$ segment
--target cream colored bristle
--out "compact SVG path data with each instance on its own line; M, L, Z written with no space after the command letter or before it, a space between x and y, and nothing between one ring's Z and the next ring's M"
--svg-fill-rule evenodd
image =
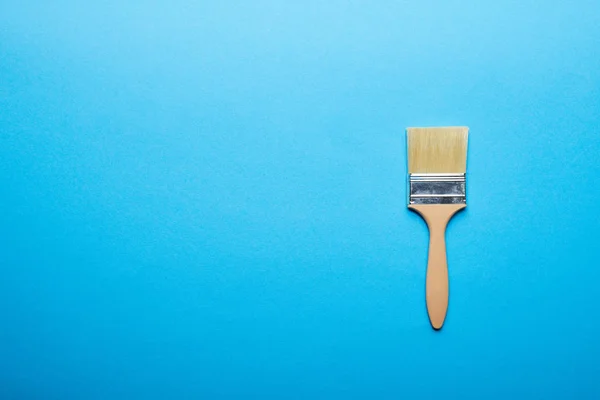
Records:
M468 131L468 127L431 127L429 128L407 128L408 146L408 173L466 173L466 164Z

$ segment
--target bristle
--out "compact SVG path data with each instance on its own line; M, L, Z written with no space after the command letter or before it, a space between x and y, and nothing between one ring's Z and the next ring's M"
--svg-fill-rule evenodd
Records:
M468 127L436 127L434 128L407 128L408 146L408 173L466 173L466 164L468 131Z

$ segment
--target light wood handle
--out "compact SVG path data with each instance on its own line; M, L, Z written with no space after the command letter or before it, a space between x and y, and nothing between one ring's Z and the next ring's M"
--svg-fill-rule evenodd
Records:
M417 212L427 223L430 235L426 281L426 301L428 313L431 325L436 330L441 329L447 313L449 291L448 270L446 254L445 235L446 226L453 215L460 210L467 206L464 204L421 204L417 205L409 205L409 208Z

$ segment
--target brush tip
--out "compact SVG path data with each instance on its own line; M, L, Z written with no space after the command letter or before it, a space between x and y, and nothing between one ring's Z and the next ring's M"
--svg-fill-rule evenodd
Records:
M407 128L408 160L408 173L466 173L466 167L467 148L468 134L468 127L461 126L459 127L415 127Z

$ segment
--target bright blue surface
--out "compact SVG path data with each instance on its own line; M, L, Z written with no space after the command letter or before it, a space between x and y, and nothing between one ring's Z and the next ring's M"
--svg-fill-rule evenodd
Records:
M597 1L545 2L534 1L286 2L110 2L0 2L0 398L4 399L422 399L597 399L599 368L600 192L600 5ZM470 125L468 208L454 219L448 232L451 291L450 310L444 330L436 334L429 326L424 301L427 230L418 216L406 210L406 165L405 126Z

